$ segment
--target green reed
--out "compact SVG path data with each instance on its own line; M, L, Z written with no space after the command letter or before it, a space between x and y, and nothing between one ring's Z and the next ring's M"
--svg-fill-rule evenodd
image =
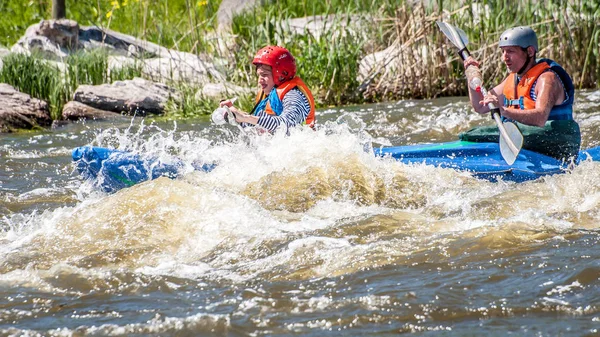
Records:
M165 110L165 116L168 118L189 118L210 115L219 105L221 99L230 98L234 97L226 97L218 98L205 96L199 93L201 89L199 87L185 83L173 83L174 88L182 95L182 102L175 102L171 100L167 103ZM245 111L251 111L254 105L254 95L242 95L237 97L236 106Z
M2 60L4 64L0 70L0 82L10 84L21 92L29 94L33 97L47 101L50 106L51 118L60 119L63 105L70 100L79 85L96 85L121 80L130 79L141 76L141 69L137 64L129 65L119 69L108 71L108 55L100 51L87 53L76 53L65 58L62 68L59 63L46 60L38 55L10 54Z
M0 71L0 82L10 84L16 89L33 97L47 101L50 105L52 119L58 119L60 115L59 111L57 116L55 107L62 105L65 98L64 87L61 83L61 72L57 65L48 62L39 57L14 54L11 54L2 59L3 65Z
M313 90L319 105L335 105L406 98L423 98L466 94L464 71L455 51L436 26L435 20L444 20L463 29L471 42L468 48L482 64L485 82L490 86L502 80L507 75L497 45L500 34L509 27L528 24L537 31L540 42L539 56L555 59L571 74L578 88L593 88L599 85L600 2L594 1L483 0L467 6L460 0L438 0L427 5L401 0L343 0L269 1L234 18L231 36L225 35L220 37L236 39L232 49L222 55L216 43L216 13L221 1L161 0L83 0L67 3L67 17L83 25L95 25L138 37L177 50L226 58L230 65L227 74L228 80L240 85L255 87L256 77L251 60L257 50L270 43L286 46L297 59L299 74ZM54 110L63 105L59 100L69 98L77 83L107 83L119 78L130 78L141 75L136 67L124 68L123 73L108 77L105 73L105 56L93 56L85 60L78 55L68 66L67 84L50 79L56 72L50 65L42 74L26 75L27 79L18 80L16 74L7 75L13 83L30 83L22 86L42 97L49 97ZM0 20L0 43L9 46L18 39L29 25L49 17L50 0L35 1L26 6L16 0L0 1L5 20ZM192 116L209 113L214 109L216 100L195 95L199 89L187 84L173 84L183 92L184 104L171 106L167 113L176 116ZM319 35L307 32L295 32L287 20L312 15L332 16L335 28L326 30ZM385 50L391 45L398 46L385 62L376 63L373 69L359 79L359 62L369 55ZM354 22L358 16L364 20L352 31L341 26ZM246 109L251 108L253 97L240 98Z
M358 1L350 2L345 6L339 6L340 1L328 1L324 2L310 1L304 2L278 1L270 6L253 10L234 18L233 31L237 38L238 49L233 53L238 69L243 70L232 75L236 81L253 81L255 69L251 64L252 58L258 49L270 44L285 46L296 58L299 75L313 90L318 102L322 105L337 105L349 102L359 102L363 99L355 93L359 84L357 78L359 60L370 41L366 37L381 39L383 33L371 28L367 21L372 18L360 10L377 1ZM288 25L288 19L295 17L302 17L307 15L323 15L332 17L333 27L319 32L296 32ZM353 20L363 20L365 27L351 26ZM339 28L350 25L351 29Z

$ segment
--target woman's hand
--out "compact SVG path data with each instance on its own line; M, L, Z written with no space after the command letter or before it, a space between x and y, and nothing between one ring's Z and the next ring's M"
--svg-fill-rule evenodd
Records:
M232 100L228 99L226 100L221 100L219 104L220 107L227 107L228 109L236 114L237 114L242 112L233 105L233 104L235 100Z
M230 99L223 99L225 100L221 100L219 104L220 107L225 107L223 106L229 107L233 107L233 101Z
M248 114L232 106L231 108L230 106L230 111L234 114L236 122L240 123L245 122L247 122L246 117L249 116Z
M225 107L234 114L235 119L237 123L245 122L245 118L244 117L248 116L248 114L236 108L233 104L234 100L232 100L226 99L228 100L223 100L219 102L220 107Z

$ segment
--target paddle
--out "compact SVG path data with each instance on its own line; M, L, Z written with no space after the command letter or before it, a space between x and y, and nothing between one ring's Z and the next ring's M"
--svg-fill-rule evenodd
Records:
M502 122L499 109L491 103L489 103L490 112L498 127L500 134L499 144L501 154L504 160L510 165L514 163L523 145L523 137L517 126L511 122ZM470 54L467 48L468 40L464 31L445 22L437 21L436 23L444 34L453 44L458 49L458 53L464 61ZM487 90L483 87L481 78L474 78L469 85L472 89L481 92L484 96L487 95Z

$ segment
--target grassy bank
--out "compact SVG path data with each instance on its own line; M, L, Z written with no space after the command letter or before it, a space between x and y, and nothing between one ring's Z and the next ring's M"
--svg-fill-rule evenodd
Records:
M507 28L519 25L530 25L537 31L540 42L540 56L552 58L564 66L572 76L577 88L596 88L599 84L600 4L580 1L483 1L463 7L462 1L436 1L428 5L410 5L403 1L381 0L312 0L302 1L278 0L235 17L232 27L237 46L227 54L231 65L227 77L239 85L254 86L255 76L250 60L257 49L268 44L285 45L297 58L300 76L312 87L321 106L410 98L420 98L466 94L466 86L462 67L454 51L437 28L434 21L442 19L462 28L469 35L471 51L482 63L486 83L497 83L507 74L496 45L499 35ZM215 41L216 13L221 1L159 0L85 0L67 2L67 17L85 25L95 25L128 34L157 43L166 47L189 52L216 55L218 49ZM110 78L106 70L105 56L74 56L70 62L75 64L72 69L93 69L93 78L81 78L79 70L74 70L58 83L53 69L34 76L22 76L15 64L0 73L0 80L10 83L37 97L49 99L55 116L78 83L99 84L140 74L133 68ZM24 7L21 1L11 0L0 3L6 19L0 22L0 44L11 45L23 34L26 27L50 16L50 0L35 1ZM357 29L331 29L320 33L295 33L288 23L288 19L312 15L331 15L337 28L361 19ZM184 105L171 105L168 113L179 118L208 113L214 109L214 102L195 98L196 88L178 84L184 95ZM373 53L381 51L392 45L397 47L384 62L378 64L359 78L359 61ZM24 62L23 67L36 67L35 59L17 58L4 64ZM245 109L251 104L249 98L244 98Z
M100 51L90 53L77 53L71 55L64 60L64 66L58 63L46 61L37 55L29 55L11 54L3 59L3 65L0 71L0 83L8 83L20 91L48 102L50 106L51 118L59 119L65 103L72 99L74 92L79 85L97 85L131 78L142 75L140 69L136 65L124 67L118 71L108 72L108 55Z

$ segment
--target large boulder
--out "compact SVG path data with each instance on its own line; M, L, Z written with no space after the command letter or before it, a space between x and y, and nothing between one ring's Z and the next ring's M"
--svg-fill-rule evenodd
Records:
M50 60L61 61L70 54L79 50L90 51L96 49L102 49L112 56L120 57L117 62L110 63L117 66L121 63L129 64L138 61L144 75L156 81L182 81L201 84L213 81L224 81L223 61L203 54L194 54L168 49L156 44L114 31L97 27L91 27L79 26L75 21L64 19L61 20L44 20L28 28L25 35L11 48L12 52L28 54L34 52ZM124 56L129 62L121 60Z
M58 20L43 20L29 27L23 37L10 49L14 52L25 53L35 52L42 54L45 58L59 60L78 50L91 50L99 48L104 48L111 54L119 55L143 57L149 58L168 54L168 49L147 41L141 40L128 35L97 27L80 27L76 21L65 19Z
M7 84L0 83L0 132L11 132L20 129L34 129L40 127L46 127L50 126L52 122L48 105L45 101L34 98L26 94L20 92L11 86Z
M123 116L119 113L98 109L77 101L70 101L63 107L62 116L63 120L69 120L73 121L82 120L102 120L116 118Z
M255 7L267 2L266 0L222 0L217 13L217 17L218 29L223 32L231 31L231 26L233 19L233 17Z
M142 60L142 73L149 78L156 81L170 81L183 82L195 84L204 84L213 81L225 81L225 76L216 67L221 63L216 59L211 59L205 56L176 51L169 51L164 57Z
M287 23L291 31L299 35L309 34L318 39L325 33L329 33L334 36L341 35L343 36L347 34L356 36L365 30L360 27L371 24L373 19L365 16L359 15L333 14L328 15L321 15L296 18L290 19Z
M21 53L28 53L35 50L39 54L47 58L56 60L67 56L72 51L76 51L79 47L79 26L77 22L65 19L58 20L43 20L39 23L31 26L27 29L24 36L20 38L18 42L11 48L12 52Z
M202 98L207 97L215 99L225 99L234 97L239 96L244 96L252 94L253 90L249 88L245 87L238 86L234 84L226 82L219 83L209 83L203 86L202 89L197 92L195 98L200 101Z
M132 115L163 114L168 101L173 100L178 103L182 100L181 94L174 89L164 84L150 81L140 78L136 78L132 80L118 81L111 84L93 85L81 85L75 91L73 100L97 109Z

